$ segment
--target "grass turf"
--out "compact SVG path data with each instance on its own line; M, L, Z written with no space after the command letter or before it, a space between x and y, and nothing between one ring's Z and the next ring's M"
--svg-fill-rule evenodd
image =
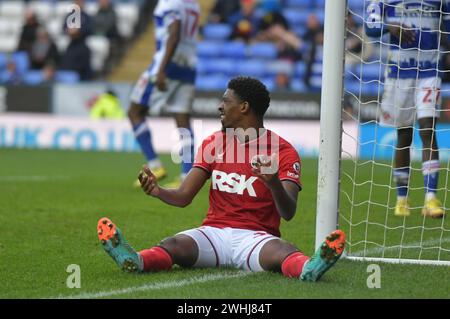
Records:
M208 206L208 184L189 207L182 209L171 207L145 195L141 190L131 188L142 163L142 155L133 153L125 153L19 150L1 149L0 154L0 281L0 298L106 297L111 298L449 298L448 277L448 267L379 264L381 268L381 289L369 289L366 284L368 263L341 261L317 283L306 283L284 277L275 273L262 273L240 276L241 272L230 269L185 270L175 267L172 272L137 275L122 273L104 252L97 240L96 224L99 217L108 216L121 228L127 239L137 249L149 248L164 238L182 230L198 226L202 221ZM317 161L305 159L303 163L303 190L300 195L297 216L291 221L282 223L283 238L294 243L308 254L312 254L314 240L317 173ZM352 232L352 240L356 243L363 238L364 229L358 223L369 215L368 240L378 242L384 239L392 245L399 239L376 224L388 218L388 225L402 226L404 221L396 220L384 211L378 215L372 204L362 204L352 208L347 201L341 198L343 214L341 220L344 230L351 222L357 224ZM81 266L81 289L70 289L66 287L67 268L71 263ZM361 187L353 196L357 204L368 198L381 202L386 194ZM424 221L417 214L405 223L411 226L407 240L413 242L421 238L421 229L413 228ZM439 232L440 227L448 228L448 221L427 221L432 231ZM360 165L357 176L361 179L372 176L371 167ZM162 156L172 176L177 175L178 167L170 163L169 156ZM343 175L343 191L352 193L354 187ZM352 162L344 162L344 171L355 171ZM388 174L375 174L385 182L389 182ZM425 251L433 258L436 250ZM399 254L395 249L388 254ZM98 292L111 292L104 296ZM355 246L358 251L362 246Z

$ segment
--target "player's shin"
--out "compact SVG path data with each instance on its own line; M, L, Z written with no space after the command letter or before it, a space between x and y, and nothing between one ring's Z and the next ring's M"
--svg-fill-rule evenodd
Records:
M139 253L143 261L143 272L170 270L172 268L173 262L172 258L168 252L164 249L160 247L156 246L149 249L144 250Z
M133 131L136 139L141 149L149 163L149 166L151 169L156 168L161 166L153 147L152 140L151 132L145 120L140 123L133 126Z
M410 174L410 169L409 167L406 167L402 168L398 168L394 169L393 176L397 186L397 194L398 198L406 198L407 196L408 190L408 186Z
M439 168L439 160L431 160L429 161L423 162L422 167L422 171L424 178L424 183L426 195L426 200L428 200L432 199L436 197L437 188L438 184Z
M294 252L286 257L283 262L282 265L281 270L282 268L282 273L285 277L292 278L299 278L305 264L309 259L309 257L300 252Z

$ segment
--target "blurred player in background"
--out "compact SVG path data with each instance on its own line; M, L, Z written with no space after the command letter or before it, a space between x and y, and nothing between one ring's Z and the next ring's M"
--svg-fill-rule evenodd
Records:
M156 50L151 65L143 73L137 82L131 94L131 104L128 114L136 138L147 160L147 165L152 171L155 177L159 180L166 176L166 171L153 147L151 132L146 122L146 117L149 111L157 113L163 110L174 115L177 126L183 134L182 143L182 153L184 152L180 179L184 178L192 167L194 141L190 124L190 113L194 97L196 69L196 42L200 13L199 5L196 0L159 0L154 12ZM140 186L138 180L136 186ZM190 133L189 137L186 131Z
M441 81L438 72L441 21L446 30L450 30L450 16L442 13L450 13L448 0L434 1L406 0L402 1L394 0L384 0L380 1L372 1L368 9L368 18L365 26L366 34L371 37L381 38L385 32L389 34L389 56L381 108L382 113L381 123L397 127L397 145L395 153L395 165L393 176L397 184L397 201L394 215L401 216L410 216L410 209L407 197L410 174L410 147L412 142L414 122L418 120L420 136L423 144L422 159L422 170L424 178L425 193L425 202L422 211L422 215L440 218L445 214L441 202L436 198L439 170L439 153L435 130L436 121L439 115L441 101L440 96Z
M336 262L343 252L346 236L340 229L330 234L312 257L307 257L293 245L280 238L280 219L291 220L296 213L298 193L301 189L300 176L300 159L294 147L273 132L264 128L263 117L270 104L270 96L265 86L258 80L246 77L240 77L230 80L219 107L222 129L205 139L199 149L193 168L177 189L167 189L160 187L152 170L145 166L138 178L145 193L173 206L182 207L189 205L207 180L211 178L208 213L201 227L187 230L165 239L157 246L137 253L125 240L119 229L107 218L99 219L98 234L105 250L123 270L131 272L143 272L169 270L175 264L185 267L231 267L252 271L271 271L282 272L284 276L315 282Z

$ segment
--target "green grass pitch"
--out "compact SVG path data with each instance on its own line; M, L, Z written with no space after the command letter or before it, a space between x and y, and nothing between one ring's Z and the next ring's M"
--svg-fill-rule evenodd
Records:
M134 275L123 273L104 252L97 240L96 229L97 220L104 216L110 217L123 231L128 241L138 250L156 245L163 238L200 224L207 210L209 185L204 188L191 205L183 209L171 207L145 195L141 190L131 188L143 161L140 153L123 153L20 150L0 149L0 298L53 298L57 297L114 298L359 298L446 298L450 297L448 267L436 266L379 264L381 268L381 289L369 289L366 283L369 275L366 263L341 260L317 283L306 283L274 273L247 274L231 269L184 270L176 267L171 272ZM351 209L346 198L341 195L342 227L347 231L349 221L355 224L351 239L356 252L364 248L363 241L384 242L391 246L398 242L403 225L408 228L403 237L403 244L436 238L442 228L449 229L449 220L426 220L427 231L423 232L415 226L422 226L424 222L418 210L423 196L418 191L413 203L415 215L405 221L393 218L392 210L376 204L388 201L393 206L393 192L379 186L361 185L354 189L352 179L355 168L351 162L344 162L344 171L351 173L342 175L343 190L359 205ZM292 221L282 223L283 238L294 243L307 254L312 254L314 241L317 174L317 160L305 159L303 163L303 178L304 190L300 193L297 215ZM385 166L374 172L371 166L362 164L357 167L357 183L363 183L364 178L372 177L381 184L389 184L389 175ZM436 258L440 250L440 258L450 260L449 254L439 249L403 249L402 257ZM81 288L70 289L65 285L69 274L66 270L70 264L79 265L81 270ZM170 156L162 156L173 178L177 173L178 167L170 163ZM397 257L401 251L394 248L385 252L385 257ZM442 245L449 250L448 231ZM420 172L415 172L417 188L420 184ZM379 226L387 221L389 230ZM366 248L371 249L378 247L370 243ZM366 217L371 222L366 230Z

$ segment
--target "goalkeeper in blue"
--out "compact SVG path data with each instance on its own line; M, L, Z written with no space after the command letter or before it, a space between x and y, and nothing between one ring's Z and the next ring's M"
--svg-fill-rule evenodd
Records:
M420 136L423 144L422 159L422 171L424 178L425 200L421 215L437 218L442 218L445 213L441 203L436 196L438 187L439 165L439 151L435 131L436 122L439 117L441 100L440 95L441 79L438 72L440 34L441 27L450 30L450 0L380 0L371 2L367 9L367 19L365 23L365 31L368 36L380 39L385 34L389 34L389 40L387 46L389 50L383 94L381 105L381 124L397 127L397 145L395 153L395 165L393 173L393 177L397 185L397 201L394 215L402 217L410 215L410 209L407 195L410 176L410 148L413 136L413 125L418 121Z

